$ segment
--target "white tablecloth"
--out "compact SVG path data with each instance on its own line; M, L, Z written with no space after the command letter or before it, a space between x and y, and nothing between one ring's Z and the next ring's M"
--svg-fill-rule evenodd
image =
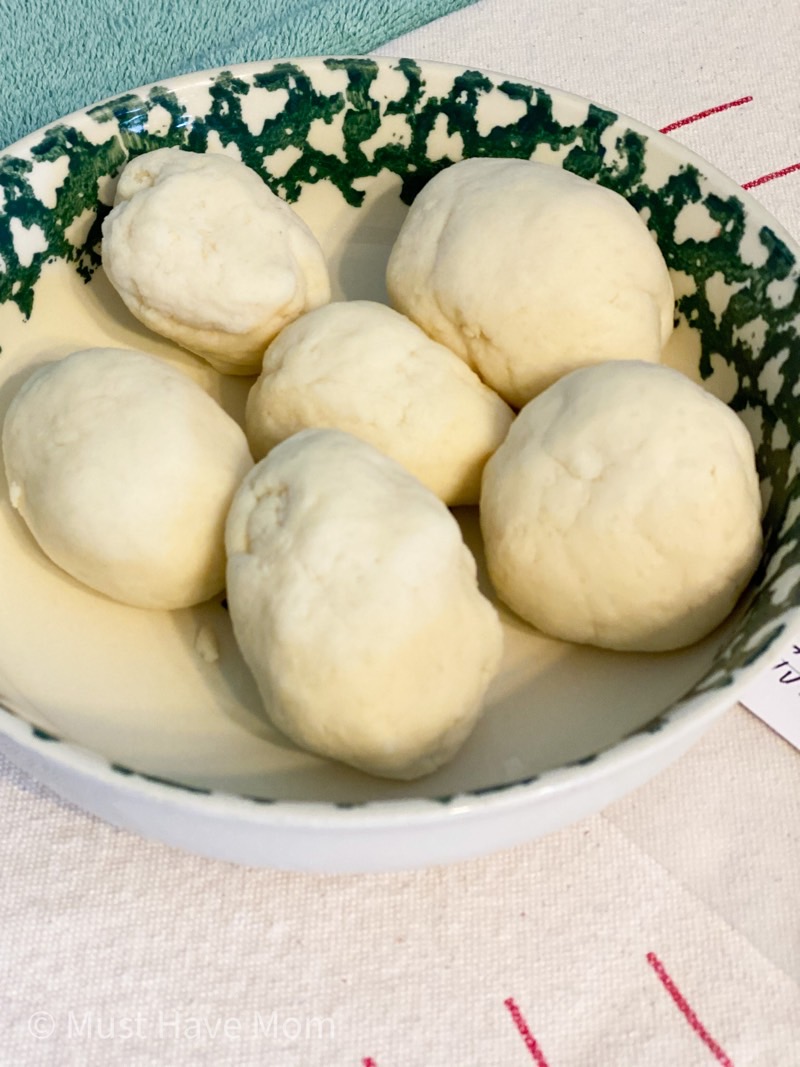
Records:
M381 876L325 877L247 870L186 855L110 827L68 806L0 757L0 865L4 916L0 929L2 1065L246 1065L250 1067L485 1067L533 1063L540 1067L701 1067L713 1065L797 1067L800 1059L800 754L741 708L735 708L684 758L638 792L576 826L514 850L443 869ZM485 66L576 92L661 128L709 111L672 134L744 184L792 231L800 232L800 140L800 18L795 0L734 4L721 0L640 0L480 0L477 4L386 46L382 52Z

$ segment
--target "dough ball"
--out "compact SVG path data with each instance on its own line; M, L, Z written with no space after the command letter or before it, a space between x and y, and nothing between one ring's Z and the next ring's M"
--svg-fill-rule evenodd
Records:
M482 466L503 440L513 419L513 411L454 354L429 338L412 322L384 305L365 301L327 304L287 326L265 353L262 374L248 396L246 430L254 456L259 459L283 439L302 429L314 427L336 428L353 433L400 463L449 505L478 504Z
M475 561L463 543L459 527L443 503L397 463L350 434L330 429L311 429L287 439L256 465L235 496L226 527L228 604L237 642L257 681L266 709L276 726L303 747L378 775L409 779L432 771L452 757L472 728L501 655L502 633L496 610L477 589Z
M173 609L198 603L219 592L224 586L224 521L236 487L253 465L243 431L202 389L181 372L156 358L134 350L97 348L76 352L33 373L11 403L3 428L3 448L10 498L46 555L74 578L118 601L144 608Z
M761 554L760 497L752 441L735 412L673 369L639 362L613 362L571 373L528 404L518 416L504 444L486 465L481 500L481 522L490 576L500 597L533 626L560 639L622 650L662 651L689 645L712 631L730 612L753 573Z
M476 158L457 163L436 175L416 198L399 233L388 263L387 285L392 303L433 337L460 355L492 388L517 408L569 371L601 361L629 359L657 361L673 327L673 293L667 268L657 245L635 210L620 195L554 166L518 159Z
M178 148L164 148L131 159L120 175L113 209L104 222L102 252L105 273L132 313L148 327L201 356L222 372L248 374L258 371L265 346L284 326L305 311L325 303L330 297L328 273L322 250L306 224L247 166L223 154L195 154Z

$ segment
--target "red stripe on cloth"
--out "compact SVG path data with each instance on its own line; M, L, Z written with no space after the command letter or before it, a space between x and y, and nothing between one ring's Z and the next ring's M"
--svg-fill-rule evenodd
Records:
M532 1034L519 1008L513 999L509 997L504 1001L504 1005L508 1010L515 1025L537 1067L548 1067L547 1062L538 1044Z
M655 953L651 952L646 955L647 961L653 969L661 982L693 1030L723 1067L734 1067L733 1063L716 1041L712 1038L667 972L664 966Z
M771 172L753 180L743 183L742 188L747 189L756 187L768 182L800 170L800 162L798 162L773 172Z
M673 122L659 129L661 133L667 133L710 116L753 101L753 96L746 96L741 98L721 104Z

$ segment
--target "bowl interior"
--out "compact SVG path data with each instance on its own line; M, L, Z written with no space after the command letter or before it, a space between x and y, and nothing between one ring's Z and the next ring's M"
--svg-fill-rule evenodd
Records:
M124 767L186 785L261 797L357 802L374 798L441 795L491 788L589 759L639 730L657 731L689 697L727 687L762 655L792 617L799 579L797 449L800 433L794 383L800 378L800 296L795 247L761 209L730 182L668 139L576 97L491 74L403 59L317 59L257 65L183 78L105 102L36 134L0 155L0 415L33 367L95 343L144 348L185 368L239 418L251 379L226 378L142 327L127 312L100 268L100 222L109 209L115 178L128 156L167 145L234 154L256 170L310 224L328 254L336 298L386 299L382 272L399 223L417 191L437 170L466 155L531 156L606 184L627 197L647 220L671 268L677 297L676 329L665 358L731 405L744 420L756 444L764 497L767 549L747 601L722 628L689 650L659 655L622 654L579 648L541 637L501 607L507 650L478 729L453 763L416 784L383 782L300 752L270 727L233 639L222 601L170 614L126 608L82 587L48 563L10 506L4 474L0 470L0 700L50 735L74 741ZM481 564L480 540L474 508L458 511L462 527Z

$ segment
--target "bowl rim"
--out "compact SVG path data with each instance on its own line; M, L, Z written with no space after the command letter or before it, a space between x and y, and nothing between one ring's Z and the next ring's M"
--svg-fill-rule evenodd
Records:
M514 781L445 795L397 797L348 802L271 798L195 786L128 768L79 743L69 741L33 725L7 698L0 696L0 734L35 755L131 797L143 795L185 814L232 816L250 823L283 828L351 831L412 824L420 828L481 814L509 813L527 806L533 798L550 799L571 791L577 778L586 787L602 783L639 764L653 750L671 745L680 751L682 739L704 732L713 722L736 704L735 694L756 676L763 666L761 656L746 668L735 684L675 705L660 716L657 731L640 728L596 754Z
M779 636L800 628L800 606L790 606L751 662L736 671L735 679L717 690L682 697L644 725L595 754L533 775L488 787L469 789L446 795L397 797L348 802L269 798L195 786L128 768L81 743L73 742L36 726L11 700L0 693L0 733L26 750L83 776L108 785L128 796L146 795L186 814L233 816L248 823L286 828L346 830L390 828L399 825L424 827L482 813L508 812L527 805L533 797L550 798L569 792L578 777L584 785L598 784L639 763L649 753L701 733L737 702L737 696L761 671ZM82 127L92 110L129 96L144 96L155 87L165 87L177 93L202 87L223 73L245 78L285 62L321 70L329 60L372 61L385 68L403 60L415 63L424 70L447 72L473 72L541 90L565 102L604 108L614 115L616 123L657 143L665 156L695 167L719 187L740 199L759 224L766 225L786 244L800 252L797 239L755 197L711 163L668 135L607 105L542 82L480 66L410 57L368 54L358 56L345 54L289 56L207 68L125 89L64 115L0 149L0 156L26 157L48 131L63 126Z
M657 141L667 154L684 162L695 164L705 175L725 185L749 207L764 215L771 229L782 239L795 246L800 245L800 237L796 237L749 191L701 155L674 138L610 105L549 84L476 64L439 61L403 55L332 53L320 55L284 56L201 69L123 89L59 117L0 148L0 156L26 154L46 132L60 126L79 126L91 111L128 96L145 95L154 88L167 87L175 91L199 87L224 73L245 77L284 63L323 68L328 61L371 61L382 67L407 61L432 70L471 72L532 87L576 104L592 104L611 113L629 129Z

